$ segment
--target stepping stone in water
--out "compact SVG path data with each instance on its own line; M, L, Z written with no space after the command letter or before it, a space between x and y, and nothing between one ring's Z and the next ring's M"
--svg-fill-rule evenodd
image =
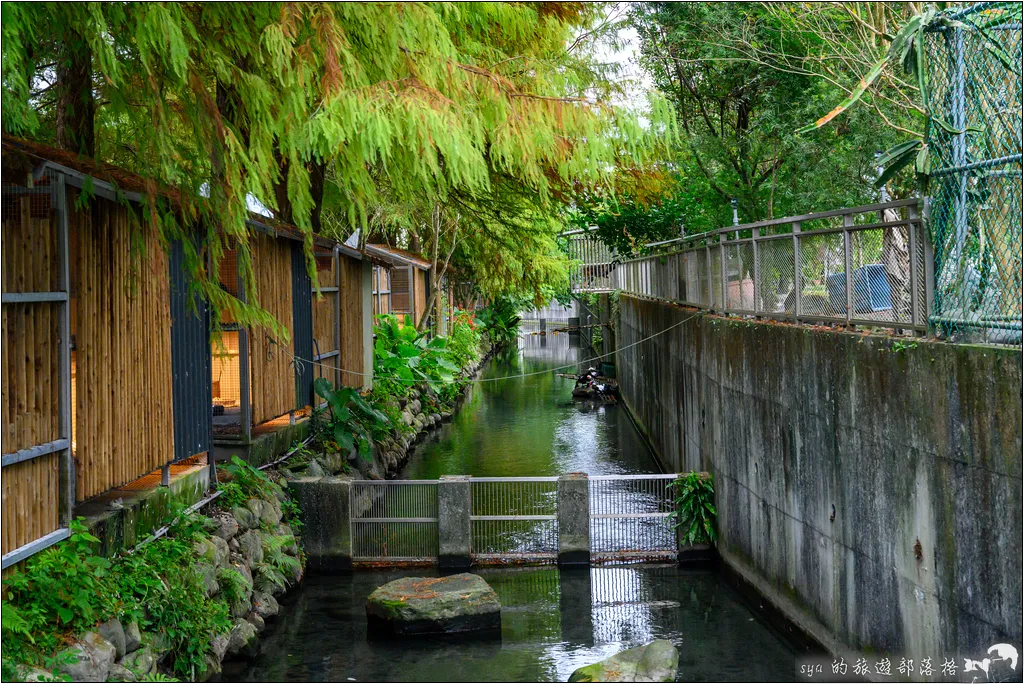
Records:
M573 672L568 681L573 682L670 682L675 680L678 667L678 651L672 643L666 640L657 640L647 644L625 650L597 663L579 668Z
M394 635L460 634L474 632L501 634L500 604L497 594L481 577L468 572L444 577L432 578L412 577L395 580L376 589L367 599L366 609L371 633Z

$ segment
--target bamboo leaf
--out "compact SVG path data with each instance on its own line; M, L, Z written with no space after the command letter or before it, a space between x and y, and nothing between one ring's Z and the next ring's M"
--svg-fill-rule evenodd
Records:
M801 134L818 129L825 125L858 102L870 85L879 77L889 58L888 54L877 62L860 81L849 97L844 100L826 115L820 118L812 124L797 129L796 134Z

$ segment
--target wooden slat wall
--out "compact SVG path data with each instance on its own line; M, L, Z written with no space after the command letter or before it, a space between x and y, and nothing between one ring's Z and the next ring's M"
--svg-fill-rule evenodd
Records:
M319 299L314 292L313 299L313 320L314 354L324 354L337 349L336 332L340 322L335 319L338 293L332 292L324 292ZM317 257L317 282L321 288L336 287L337 257L331 257ZM314 377L325 377L333 384L338 384L338 371L334 368L340 365L336 356L314 366Z
M75 423L77 500L83 500L133 480L173 459L173 417L168 261L157 236L145 222L133 229L125 207L94 197L82 211L76 208L78 193L69 189L68 200L73 279L77 286L76 316L76 408ZM142 255L132 255L132 231L141 231Z
M413 284L414 306L414 314L412 318L412 324L416 325L424 314L426 308L428 276L428 272L413 267Z
M58 305L53 303L28 304L7 304L2 306L2 418L3 452L9 453L60 438L59 413ZM45 196L4 198L0 251L4 263L3 292L52 292L58 288L58 253L56 247L56 227L49 206L49 197ZM59 528L59 456L52 454L4 468L2 474L2 553L7 553Z
M341 353L339 366L346 371L355 371L342 373L342 384L352 387L361 387L365 379L360 375L363 371L363 335L362 262L342 255L340 261L342 279L341 290Z
M252 239L253 265L256 279L258 303L286 327L289 333L289 340L282 350L282 341L273 339L266 329L254 329L250 331L250 381L253 425L257 425L287 413L296 408L296 382L292 359L294 352L293 341L292 271L291 242L286 239L276 240L270 236L259 234Z
M390 271L380 266L373 267L373 291L376 293L373 300L374 310L374 314L387 314L391 313L391 278Z

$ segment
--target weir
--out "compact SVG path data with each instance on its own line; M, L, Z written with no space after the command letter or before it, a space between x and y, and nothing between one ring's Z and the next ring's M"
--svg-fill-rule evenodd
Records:
M363 567L435 564L442 569L465 569L475 565L511 565L556 563L562 567L586 567L592 562L651 561L707 559L706 549L685 544L673 527L670 485L683 474L633 474L589 476L585 473L571 473L559 476L535 477L484 477L454 476L433 480L371 481L332 477L295 479L288 483L303 512L305 550L311 568L332 571Z

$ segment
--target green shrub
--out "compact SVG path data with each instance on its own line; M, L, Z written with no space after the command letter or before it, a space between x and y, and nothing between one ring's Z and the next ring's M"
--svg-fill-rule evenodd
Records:
M386 436L391 432L392 422L388 417L365 400L356 389L349 387L333 387L329 381L324 378L318 378L313 382L316 393L327 401L328 409L325 418L323 430L318 431L321 439L333 442L332 446L342 453L348 453L354 445L363 459L369 461L372 456L372 443Z
M714 490L713 477L709 474L702 474L692 472L672 482L671 488L674 493L674 501L676 509L672 514L675 528L682 528L687 544L713 544L717 539L716 522L717 514L714 504Z
M3 582L3 678L14 678L14 664L22 663L53 668L57 652L78 635L115 616L127 622L137 621L141 630L162 633L169 643L171 667L176 674L192 679L203 673L211 637L231 629L228 608L224 601L206 598L202 581L194 569L193 544L203 529L204 517L195 515L182 516L180 504L167 535L112 559L99 556L99 540L87 531L81 518L71 522L71 538L33 556Z
M518 313L523 305L522 301L510 298L499 298L476 313L476 317L483 328L484 333L495 346L512 346L517 345L518 341L520 317Z

